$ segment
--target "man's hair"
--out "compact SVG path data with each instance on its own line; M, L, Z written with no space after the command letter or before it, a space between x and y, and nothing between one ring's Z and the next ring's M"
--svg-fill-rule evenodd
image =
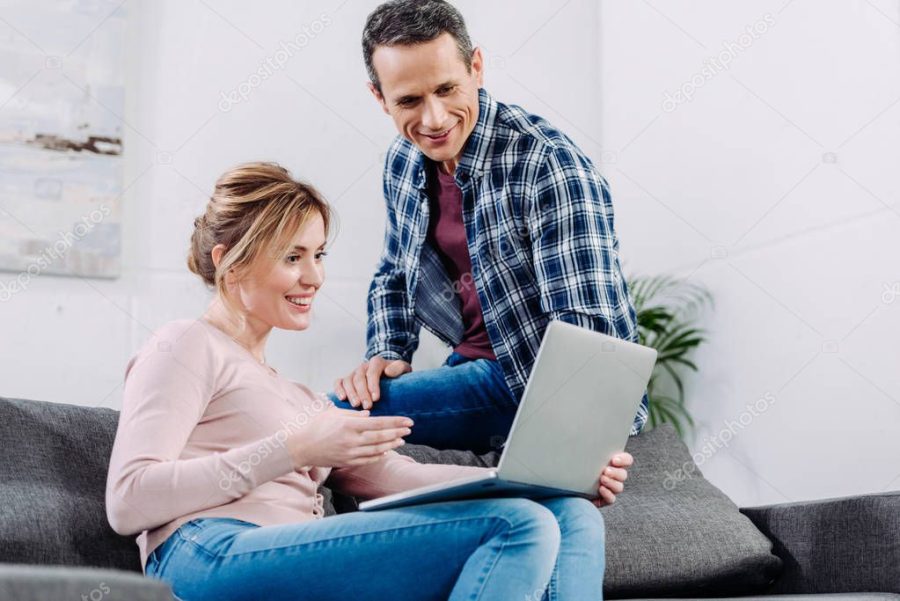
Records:
M431 41L447 32L454 38L461 57L467 69L471 69L472 58L474 50L463 17L457 9L445 0L392 0L379 5L367 18L362 37L363 54L369 78L380 92L381 86L372 62L372 56L377 46L409 46Z

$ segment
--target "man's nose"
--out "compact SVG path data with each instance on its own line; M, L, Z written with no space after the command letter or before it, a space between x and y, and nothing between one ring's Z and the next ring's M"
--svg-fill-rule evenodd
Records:
M437 132L441 131L446 121L446 111L442 103L438 98L432 97L425 99L424 107L424 111L422 120L423 126L432 132Z

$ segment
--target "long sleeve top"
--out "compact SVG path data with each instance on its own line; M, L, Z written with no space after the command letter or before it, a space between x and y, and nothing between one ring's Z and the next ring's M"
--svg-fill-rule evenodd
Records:
M149 554L187 521L202 517L230 517L263 526L307 521L324 518L323 499L317 492L322 483L348 494L368 499L475 474L484 468L421 464L391 451L376 463L348 468L304 467L296 470L286 445L287 437L304 430L319 411L335 410L328 399L260 364L248 350L205 319L173 321L160 328L127 365L123 404L109 467L106 491L107 517L113 529L121 535L136 534L143 567Z

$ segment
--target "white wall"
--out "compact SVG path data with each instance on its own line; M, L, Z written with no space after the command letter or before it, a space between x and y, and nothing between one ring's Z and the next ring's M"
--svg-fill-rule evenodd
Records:
M718 304L707 323L713 338L698 358L703 372L690 385L691 406L699 425L694 447L698 451L748 404L771 392L776 401L701 465L704 472L741 505L899 488L900 391L896 334L900 303L882 303L883 285L900 282L896 266L898 217L896 203L900 185L888 175L897 162L900 83L900 10L897 2L852 0L780 2L499 1L458 3L488 57L487 87L495 96L542 114L571 135L602 167L613 188L622 253L628 273L681 273L709 285ZM219 173L239 161L276 160L319 187L338 209L342 226L328 261L328 279L308 333L275 333L268 358L285 374L321 389L356 363L364 349L365 292L381 242L380 160L395 130L366 92L358 39L364 19L377 1L328 2L129 1L122 7L131 15L126 57L129 73L125 136L124 271L116 282L41 276L0 308L0 395L120 407L122 371L127 359L155 327L173 318L197 316L208 296L183 263L191 225ZM770 29L677 110L665 113L662 100L767 11L775 17ZM304 46L240 102L223 112L222 95L238 88L290 39ZM442 351L431 343L417 359L419 366L436 362Z
M607 0L600 11L603 170L611 181L629 272L675 272L710 287L717 304L707 323L712 341L696 356L702 372L689 385L690 406L699 423L693 446L703 472L741 505L900 489L900 302L884 302L885 287L900 290L900 185L896 176L900 155L900 2L852 0L622 2ZM712 76L695 79L692 101L663 102L706 66ZM727 69L705 63L727 48L733 57ZM745 409L771 394L754 416ZM748 25L759 33L741 39Z

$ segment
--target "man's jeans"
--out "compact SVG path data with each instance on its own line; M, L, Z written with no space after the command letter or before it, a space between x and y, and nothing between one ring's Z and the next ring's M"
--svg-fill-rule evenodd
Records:
M515 498L474 500L424 505L383 511L341 514L313 521L262 527L231 518L202 518L186 523L148 556L146 575L169 582L177 598L186 601L292 600L377 601L475 600L492 601L594 601L602 599L602 584L605 565L604 528L601 514L590 502L582 498L566 497L536 501Z
M410 417L414 422L411 435L405 438L408 443L425 445L439 449L462 449L482 453L492 450L500 450L507 436L519 403L505 383L499 362L483 359L470 360L454 352L441 368L412 372L396 378L381 378L380 383L380 400L374 403L371 414L378 416L400 415ZM353 409L348 401L339 401L332 392L329 396L338 408Z

